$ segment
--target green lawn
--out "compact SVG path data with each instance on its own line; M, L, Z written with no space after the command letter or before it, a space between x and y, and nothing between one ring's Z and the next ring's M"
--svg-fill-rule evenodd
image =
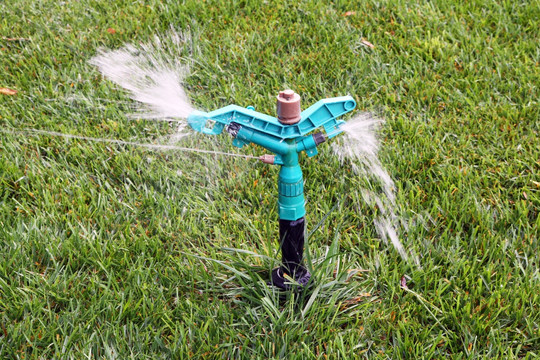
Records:
M14 95L0 95L0 359L314 358L425 359L441 358L532 359L540 356L540 272L539 268L540 190L540 56L539 47L540 7L539 1L436 1L415 3L403 1L200 1L56 1L13 0L0 2L0 87L19 91ZM277 91L290 87L302 95L304 108L323 98L351 94L358 102L357 111L372 111L387 120L381 130L381 161L396 183L396 212L402 221L399 239L420 264L402 259L395 249L380 239L372 222L379 210L364 202L359 189L377 186L351 171L351 163L340 164L326 143L317 157L301 159L306 181L309 262L317 284L309 291L284 296L265 286L269 271L279 260L276 181L277 168L250 160L184 152L157 152L142 148L26 134L15 131L30 128L130 141L158 142L176 130L167 123L128 119L134 105L126 93L104 79L88 62L100 48L118 48L129 43L146 43L173 30L183 32L185 42L167 52L192 67L185 86L195 108L210 110L233 103L274 115ZM234 150L227 135L215 141L192 135L180 145L259 155L260 149ZM402 277L407 279L408 290L399 286Z

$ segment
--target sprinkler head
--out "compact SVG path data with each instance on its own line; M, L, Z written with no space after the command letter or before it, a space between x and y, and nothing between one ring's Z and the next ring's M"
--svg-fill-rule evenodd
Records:
M300 121L301 117L300 96L292 90L288 89L287 90L281 91L277 97L277 111L278 119L282 124L291 125L296 123Z
M320 100L302 112L300 104L300 96L292 90L288 89L280 92L277 98L277 118L256 112L252 107L245 108L235 105L230 105L207 113L195 110L188 116L188 124L195 130L208 135L218 135L224 130L233 137L233 145L239 148L249 144L258 145L272 153L258 157L263 163L281 166L279 172L277 185L279 224L279 243L282 255L282 266L272 271L270 284L279 289L290 291L302 291L313 284L310 273L304 265L305 223L305 212L304 181L298 154L304 151L309 158L318 154L317 146L344 131L339 127L345 122L336 118L354 109L356 104L352 96L346 96Z

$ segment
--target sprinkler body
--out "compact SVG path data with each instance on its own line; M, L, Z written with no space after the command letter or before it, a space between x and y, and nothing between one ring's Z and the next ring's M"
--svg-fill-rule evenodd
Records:
M284 90L277 96L277 118L256 112L252 107L244 108L232 105L207 113L195 111L188 117L188 123L194 130L210 135L218 135L225 129L234 139L232 144L240 148L249 143L254 143L270 151L274 155L264 155L259 159L265 163L280 165L278 180L278 198L280 233L280 244L282 252L282 266L272 271L272 283L281 289L290 290L290 282L285 278L289 277L302 286L308 285L310 274L302 264L305 235L305 214L304 181L299 162L299 152L305 152L310 158L318 153L317 145L341 133L340 127L344 122L336 118L356 108L356 104L351 95L321 100L302 112L300 110L300 97L291 90ZM326 134L321 132L311 133L318 128L323 128ZM212 122L214 127L208 127Z

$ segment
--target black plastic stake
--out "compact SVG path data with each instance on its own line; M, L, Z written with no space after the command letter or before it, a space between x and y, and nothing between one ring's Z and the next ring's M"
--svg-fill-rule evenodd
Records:
M303 217L294 221L279 219L280 246L282 253L282 266L273 270L272 275L272 284L282 289L287 290L291 289L290 280L285 279L285 274L303 286L307 285L310 279L311 275L307 269L303 265L303 254L305 238L305 218Z

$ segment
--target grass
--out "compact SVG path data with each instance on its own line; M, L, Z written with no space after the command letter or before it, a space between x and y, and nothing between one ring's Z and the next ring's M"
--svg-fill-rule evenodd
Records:
M10 359L81 358L438 358L537 358L540 354L540 276L538 261L540 215L539 71L538 34L540 14L539 2L432 2L374 1L294 2L196 1L66 2L17 0L0 4L0 86L18 90L15 96L0 95L0 358ZM368 180L353 175L350 164L341 166L325 144L316 158L302 160L306 183L309 241L307 254L317 285L303 293L280 294L265 286L269 271L278 260L275 181L278 169L241 159L173 152L160 153L138 148L48 137L23 136L13 130L31 128L127 140L152 141L175 131L166 123L127 120L131 105L126 94L103 79L88 61L100 47L115 48L131 42L146 42L172 28L182 31L187 40L177 55L192 65L186 85L194 106L209 110L232 103L255 106L261 112L273 114L275 93L288 86L302 94L304 107L324 97L353 94L360 110L374 111L385 118L380 159L396 181L396 210L409 228L400 234L405 248L418 255L420 266L406 261L378 238L372 220L376 210L364 203L358 189L370 187ZM184 141L184 146L217 146L196 135ZM225 135L218 144L220 150L233 151ZM373 49L362 45L362 38L376 45ZM401 277L406 277L408 290L400 286Z

